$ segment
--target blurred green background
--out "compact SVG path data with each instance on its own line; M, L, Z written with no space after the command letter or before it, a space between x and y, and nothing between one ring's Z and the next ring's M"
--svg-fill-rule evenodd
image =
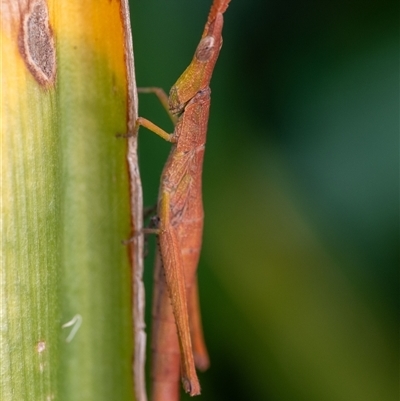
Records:
M393 1L352 0L319 1L233 0L225 15L224 43L211 85L213 91L204 172L205 233L199 275L205 334L212 361L210 371L200 375L204 400L398 401L398 356L399 177L398 152L399 68L398 3ZM137 82L139 86L161 86L167 91L190 62L202 32L211 1L197 0L130 0ZM142 128L139 146L145 205L156 203L160 173L170 149L169 145ZM140 95L140 114L168 130L173 130L168 117L156 99L149 95ZM150 315L153 245L150 239L150 255L146 261L147 310Z

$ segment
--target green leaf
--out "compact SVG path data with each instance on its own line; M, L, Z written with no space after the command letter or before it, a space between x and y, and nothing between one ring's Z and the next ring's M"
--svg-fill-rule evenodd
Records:
M1 400L133 400L133 387L131 366L133 349L131 314L131 282L130 249L121 243L131 236L131 223L126 139L117 136L128 132L128 82L125 64L125 37L119 2L99 1L82 4L78 1L62 2L35 0L27 8L21 0L18 12L10 0L2 11L2 200L1 339ZM68 324L76 315L81 324ZM53 52L55 65L50 64Z

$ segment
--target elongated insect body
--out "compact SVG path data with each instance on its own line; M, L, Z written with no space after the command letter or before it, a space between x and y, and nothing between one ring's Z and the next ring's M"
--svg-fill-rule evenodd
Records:
M206 88L198 93L185 107L185 111L178 123L175 130L175 135L180 135L181 131L186 133L173 148L164 169L160 189L160 194L166 191L171 193L170 207L171 211L171 226L175 228L181 244L180 248L184 270L186 289L190 290L196 282L196 273L201 249L204 217L202 197L202 169L204 156L210 100L210 89Z
M202 171L211 93L209 86L214 67L222 45L223 14L231 0L214 0L203 34L192 61L171 89L169 98L158 88L146 88L143 92L153 92L158 96L164 105L168 102L170 111L176 124L173 134L169 134L146 119L139 117L136 126L142 125L173 144L170 154L162 172L158 203L158 215L159 219L158 240L159 255L157 257L155 277L155 292L153 302L152 359L153 392L152 401L179 401L178 379L180 374L184 390L193 396L201 393L195 367L204 371L209 365L208 355L203 337L200 315L196 272L201 249L203 228ZM176 325L174 330L172 322Z
M203 337L198 297L197 280L197 268L201 251L204 217L202 195L202 174L211 92L208 87L200 92L186 105L184 114L176 128L176 133L181 129L189 134L185 135L184 140L178 141L175 149L171 151L170 157L174 160L176 152L183 155L182 159L185 166L185 171L175 193L175 202L171 202L172 213L175 217L171 222L172 227L176 227L181 246L182 261L184 268L185 283L189 315L189 324L191 333L192 347L195 366L202 371L209 367L209 360ZM160 189L170 186L168 180L164 181L164 177L168 177L169 164L167 160ZM186 193L186 197L182 197L181 193Z
M193 395L200 394L200 388L195 370L189 320L187 299L191 299L190 294L196 284L196 273L200 252L203 227L203 209L201 193L203 160L210 100L210 89L206 88L195 95L186 106L175 127L174 136L175 143L172 148L162 174L159 195L158 207L160 220L159 244L166 281L177 325L179 342L180 343L182 380L185 391Z

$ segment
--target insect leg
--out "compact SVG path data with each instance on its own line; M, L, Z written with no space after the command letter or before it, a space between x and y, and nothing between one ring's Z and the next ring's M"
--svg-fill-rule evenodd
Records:
M189 319L191 335L195 365L199 370L203 371L207 370L210 364L209 356L207 350L204 339L201 317L199 298L198 289L198 282L196 277L194 282L188 290L188 303Z
M180 378L181 354L175 320L165 278L165 274L162 266L161 255L157 250L155 263L154 282L152 314L153 320L152 326L151 347L152 352L151 371L152 380L151 391L151 401L179 401L180 397Z
M147 93L145 94L151 93L155 94L161 103L164 109L166 110L174 125L176 124L177 117L172 114L169 109L169 100L168 96L162 88L154 87L144 87L142 88L138 88L138 92L141 93Z
M175 230L170 221L170 197L168 192L163 192L159 204L159 215L160 219L159 232L159 243L165 276L177 328L181 354L181 377L184 389L191 395L195 395L200 394L200 387L195 368L191 341L185 283L181 251L178 237Z
M173 134L170 134L150 121L142 117L140 117L136 120L135 129L137 131L140 125L146 128L159 136L169 142L175 142L174 139Z

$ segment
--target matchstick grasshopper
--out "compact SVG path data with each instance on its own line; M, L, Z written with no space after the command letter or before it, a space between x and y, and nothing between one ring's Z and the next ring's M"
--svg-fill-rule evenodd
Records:
M172 143L172 149L162 172L158 202L158 228L145 230L158 234L158 252L155 275L156 280L153 311L153 392L153 401L170 400L179 400L178 383L180 374L184 390L193 396L201 393L195 367L203 371L210 365L203 338L199 308L196 273L201 249L203 227L202 170L210 103L210 90L209 85L215 64L222 45L223 14L228 6L230 0L214 0L202 37L191 63L173 86L168 97L163 91L157 88L144 88L140 92L153 92L159 97L162 103L169 111L175 126L174 131L171 135L145 118L139 117L135 127L143 126Z

